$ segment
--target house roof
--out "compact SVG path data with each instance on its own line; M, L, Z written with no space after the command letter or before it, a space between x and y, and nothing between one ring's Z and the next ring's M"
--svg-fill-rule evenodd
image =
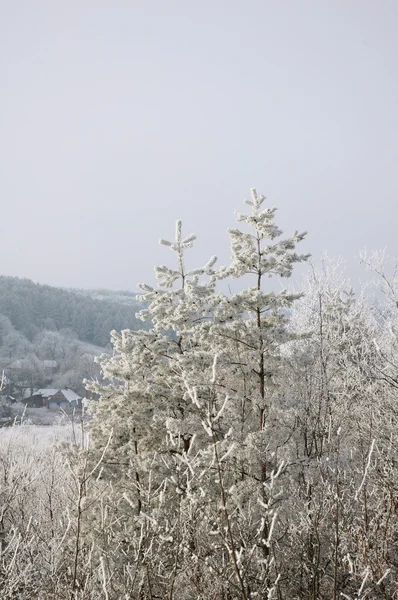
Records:
M71 402L75 400L79 400L82 398L72 390L68 389L62 389L61 391L65 397L69 402Z
M44 389L40 389L35 392L34 395L40 395L45 398L50 398L60 392L62 393L66 400L70 402L79 400L82 398L72 390L68 389L45 388Z
M40 395L47 398L48 397L53 396L59 391L61 391L59 389L51 388L42 388L44 389L40 389L34 392L34 395Z

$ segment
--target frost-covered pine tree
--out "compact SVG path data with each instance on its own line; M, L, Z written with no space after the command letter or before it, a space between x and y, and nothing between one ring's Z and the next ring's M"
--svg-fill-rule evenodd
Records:
M289 238L279 239L283 232L274 224L276 208L268 209L263 208L265 197L257 194L256 189L251 189L251 200L244 201L252 208L249 215L237 213L237 221L250 227L249 231L230 229L232 260L231 265L220 269L217 274L220 279L231 278L245 281L250 277L253 284L237 293L221 299L215 308L214 323L210 329L214 345L220 352L227 353L225 364L233 367L243 376L237 378L245 387L245 392L239 396L250 398L250 414L256 415L257 429L263 432L270 404L273 385L277 378L281 346L290 340L292 336L287 327L287 311L300 295L289 292L285 289L278 292L267 289L266 283L271 278L287 278L291 276L295 264L306 260L309 256L295 253L295 246L304 239L305 233L296 233Z
M99 402L95 427L114 427L114 446L124 447L128 455L140 437L140 445L149 450L162 439L167 422L174 418L178 421L189 420L184 399L183 383L180 376L179 361L183 356L196 351L196 345L192 340L193 330L209 319L210 297L214 292L213 266L217 258L213 256L203 268L187 270L185 264L185 251L193 246L195 236L182 237L182 223L178 221L176 227L176 239L172 242L160 240L161 245L171 248L176 258L175 269L163 265L155 268L156 277L159 283L157 289L145 284L138 284L144 293L140 298L147 306L136 315L151 324L151 330L112 332L113 356L102 360L102 370L111 382L110 386L101 390L103 400ZM191 434L187 423L187 432L177 428L174 436L177 444L187 442ZM99 440L104 435L99 430ZM207 277L207 281L202 282L203 276Z
M251 231L230 230L232 258L231 266L214 271L214 256L202 269L188 270L185 264L185 252L194 242L195 236L183 237L179 221L174 242L160 240L175 253L176 267L157 266L158 289L141 284L146 308L138 315L153 325L149 331L113 333L114 356L102 360L103 373L111 382L100 390L101 398L91 430L94 447L113 433L104 464L104 477L110 477L113 492L120 495L119 509L126 514L133 508L129 526L135 531L144 518L146 544L150 546L155 538L165 540L164 556L174 556L178 569L167 572L167 561L156 569L163 574L151 582L163 595L170 594L177 577L183 586L193 579L207 596L210 573L220 573L216 577L221 595L236 588L242 597L275 592L279 574L271 548L272 533L276 522L276 481L282 471L282 463L275 450L280 444L280 437L270 426L270 416L282 362L281 347L293 337L287 328L287 311L298 295L267 290L265 285L270 277L289 278L295 264L307 258L295 252L295 247L304 237L304 233L281 239L281 232L274 222L276 209L263 209L264 197L251 190L250 215L238 214L238 221L250 226ZM254 277L253 285L235 294L227 295L215 291L216 281L230 277L244 281L247 276ZM126 537L125 528L120 528L118 542Z
M242 482L251 475L262 481L267 480L267 448L272 450L279 443L274 433L270 436L273 409L278 410L278 403L274 402L277 392L283 360L281 348L295 336L288 328L288 312L292 305L301 295L283 289L279 292L267 289L267 283L271 277L281 279L290 277L295 264L306 260L308 255L296 254L295 245L304 239L305 234L296 232L292 237L280 239L283 233L275 223L276 208L263 209L265 198L252 189L251 200L245 202L251 207L251 213L247 215L237 213L237 221L247 226L249 230L230 229L232 261L229 266L221 268L217 273L217 278L224 279L230 277L245 282L252 279L252 285L234 294L216 297L213 320L208 326L212 350L218 357L219 385L224 394L228 394L235 439L240 448L239 458ZM252 459L257 456L257 462Z
M271 546L272 531L275 525L277 502L274 497L276 493L275 473L280 475L283 455L278 456L276 449L282 445L283 433L275 427L278 410L276 395L280 381L280 370L282 362L281 347L293 337L287 327L287 311L299 296L285 290L278 292L266 289L270 277L289 278L295 264L306 260L307 256L296 253L295 247L306 235L296 233L289 238L281 238L282 232L275 223L276 209L263 208L265 198L252 189L251 200L246 201L251 210L250 214L237 214L237 221L248 226L248 230L230 229L232 263L217 272L217 279L234 278L245 284L251 278L253 283L236 294L214 296L214 313L212 321L207 325L210 350L217 358L217 368L214 377L213 417L217 416L216 432L221 455L228 454L222 465L223 481L222 497L228 511L236 516L232 529L234 544L241 549L241 562L246 573L245 583L246 589L260 594L271 593L278 575ZM255 574L261 573L262 586L254 586Z
M138 315L142 320L152 323L149 331L134 331L112 332L114 352L112 357L102 359L102 370L110 385L94 389L102 394L90 431L93 448L100 452L105 436L113 434L103 466L103 476L111 481L113 498L120 496L117 504L123 526L117 533L118 542L129 537L135 552L139 552L130 531L138 532L145 522L145 543L150 547L153 542L165 544L164 557L166 565L170 553L181 551L181 491L183 484L180 480L181 458L188 453L192 439L202 430L200 418L185 386L186 373L191 369L201 370L200 334L196 333L211 317L211 297L214 293L213 266L217 258L213 257L200 269L188 270L185 263L185 253L193 244L195 236L182 237L182 223L177 221L174 242L160 240L162 245L171 249L175 257L175 268L160 266L155 269L158 285L157 289L145 284L139 285L144 293L140 299L147 305ZM164 597L169 595L173 579L172 572L167 570L152 583ZM162 573L160 562L156 567Z

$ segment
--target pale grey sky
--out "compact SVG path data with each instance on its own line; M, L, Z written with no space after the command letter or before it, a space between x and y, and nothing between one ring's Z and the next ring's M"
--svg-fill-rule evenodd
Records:
M176 218L183 218L186 233L196 232L199 240L192 257L202 261L215 252L224 264L229 256L226 229L234 225L234 211L243 209L242 201L253 185L279 208L279 223L286 232L306 229L309 233L304 249L317 257L323 249L351 260L361 247L387 247L397 253L398 199L398 9L397 0L105 0L0 0L0 202L1 206L0 273L29 278L52 285L133 289L138 281L153 281L153 264L168 262L169 256L157 243L159 237L171 238Z

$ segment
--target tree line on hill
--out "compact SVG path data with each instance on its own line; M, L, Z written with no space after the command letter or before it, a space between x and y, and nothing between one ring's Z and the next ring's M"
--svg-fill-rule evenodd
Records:
M92 298L96 291L88 292L66 290L36 283L29 280L15 277L0 276L0 314L8 318L15 329L29 340L33 341L36 335L44 330L57 331L68 329L73 332L77 339L103 348L109 345L111 330L134 329L142 328L142 324L136 319L135 314L140 307L140 303L136 301L127 293L117 293L108 292L103 299Z

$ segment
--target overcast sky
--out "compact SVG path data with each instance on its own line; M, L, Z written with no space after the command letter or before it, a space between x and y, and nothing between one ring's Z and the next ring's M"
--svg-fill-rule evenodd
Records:
M193 266L217 253L224 264L229 258L227 228L234 226L234 214L253 185L279 208L278 221L287 234L296 229L310 232L303 248L316 258L324 248L332 255L343 255L354 270L353 256L364 246L397 252L398 204L398 4L395 0L105 0L0 0L0 272L54 285L134 289L138 281L153 282L153 265L169 261L169 249L158 246L159 237L172 238L176 218L183 219L185 232L198 234L197 250L192 251Z

